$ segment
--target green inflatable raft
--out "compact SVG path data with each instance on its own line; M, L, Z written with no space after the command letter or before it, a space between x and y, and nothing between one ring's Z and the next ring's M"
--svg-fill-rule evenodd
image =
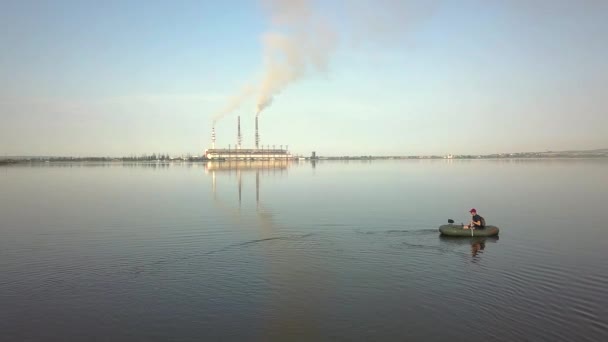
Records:
M497 236L499 232L499 228L495 226L488 225L483 229L463 229L462 225L447 224L439 227L439 231L440 231L442 235L450 236L469 237L476 236L480 237L484 237Z

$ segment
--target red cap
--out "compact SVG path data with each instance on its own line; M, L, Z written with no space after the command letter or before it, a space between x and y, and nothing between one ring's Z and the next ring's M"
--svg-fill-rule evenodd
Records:
M476 214L476 209L474 208L472 209L468 212L472 212L470 213L475 212Z

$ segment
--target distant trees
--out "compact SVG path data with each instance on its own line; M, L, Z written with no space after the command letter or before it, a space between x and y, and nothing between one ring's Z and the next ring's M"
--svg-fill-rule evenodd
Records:
M171 158L169 154L161 154L154 153L150 154L143 154L139 156L133 155L131 155L128 157L117 158L123 161L158 161L156 160L167 161L171 159Z
M94 157L90 156L80 157L39 157L23 158L18 160L14 160L5 158L0 158L0 163L1 165L17 162L47 162L45 161L54 162L113 162L117 161L128 162L154 162L159 161L168 162L172 160L171 156L167 153L153 153L151 154L142 154L140 155L132 154L128 156L120 157L112 157L108 156L102 157ZM203 161L207 160L205 156L193 156L192 154L188 154L176 158L180 160L185 160L193 162Z

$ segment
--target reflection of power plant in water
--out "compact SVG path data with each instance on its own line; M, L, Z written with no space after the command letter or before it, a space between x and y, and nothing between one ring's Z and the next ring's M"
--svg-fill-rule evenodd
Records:
M256 171L256 170L264 172L281 172L285 170L291 165L292 161L283 159L277 159L275 160L249 160L241 161L229 160L220 162L216 161L210 161L205 164L205 172L209 173L213 171L220 172L230 175L239 171L246 172Z
M287 170L291 161L282 159L276 160L261 160L239 161L231 160L220 162L209 161L205 166L205 172L212 175L212 188L214 199L217 199L217 182L216 178L218 173L225 174L229 176L236 175L239 206L240 207L242 200L243 178L243 173L255 172L256 196L256 207L259 207L259 201L260 175L265 173L270 174L282 173Z
M288 168L290 161L282 160L275 160L233 161L216 162L212 161L205 164L205 173L211 175L213 198L216 207L227 214L229 219L241 223L243 218L248 216L246 212L242 214L243 194L243 187L246 182L248 173L252 177L255 172L255 210L261 230L262 238L267 238L269 234L276 233L272 219L272 215L271 211L265 209L261 202L260 189L263 175L272 176L282 175ZM232 178L236 175L236 183L238 202L238 206L228 205L221 200L217 192L222 193L221 180L223 178Z
M220 190L222 177L232 178L235 174L238 188L239 208L241 203L243 183L255 177L255 216L242 214L240 209L231 212L238 217L239 225L243 229L243 236L258 235L252 242L246 244L247 248L260 248L256 251L265 258L264 267L259 275L273 290L262 310L274 313L265 317L262 340L292 340L296 338L308 340L321 340L317 319L318 315L318 303L327 301L328 294L323 291L326 287L319 287L319 282L331 276L320 268L306 269L306 254L302 248L312 234L295 234L275 223L273 210L264 209L264 195L261 189L266 178L280 176L287 171L290 162L274 160L276 161L242 161L208 162L204 171L212 176L213 191ZM303 303L299 296L289 295L293 293L308 293L307 301ZM257 224L258 230L251 230L253 224ZM254 250L247 253L256 253ZM247 210L245 202L244 210Z
M215 143L216 142L215 127L212 128L212 140L211 149L205 150L205 158L212 160L265 160L288 159L292 159L293 157L288 150L288 144L283 148L284 145L280 145L276 149L276 145L272 145L272 148L268 145L260 147L260 138L258 124L258 115L255 116L255 148L245 149L242 148L242 137L240 123L240 115L237 119L237 142L234 149L229 144L228 148L216 148Z

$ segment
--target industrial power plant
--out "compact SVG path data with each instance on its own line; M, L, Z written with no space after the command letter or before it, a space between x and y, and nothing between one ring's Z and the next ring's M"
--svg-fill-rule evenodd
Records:
M242 148L242 138L240 122L240 116L237 117L237 139L233 149L230 144L227 148L216 148L216 138L215 127L212 128L211 139L212 140L210 149L206 149L204 155L206 159L215 160L265 160L292 159L293 157L288 150L288 146L279 145L279 149L274 145L260 146L260 139L258 121L258 114L255 117L255 148Z

